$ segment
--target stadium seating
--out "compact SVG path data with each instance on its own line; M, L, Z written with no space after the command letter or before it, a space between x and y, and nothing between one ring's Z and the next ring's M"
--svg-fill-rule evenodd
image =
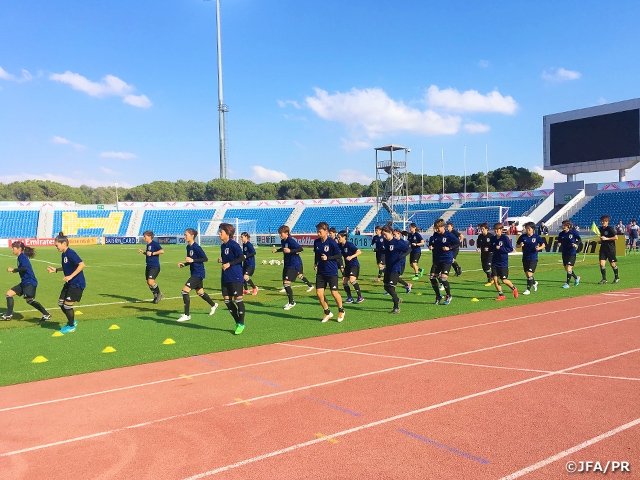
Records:
M38 210L2 210L0 213L0 238L35 238L37 231L39 212Z
M624 190L626 191L606 192L600 193L594 197L570 218L573 223L583 229L589 229L593 222L599 225L600 217L604 214L608 214L611 218L610 225L615 225L621 220L624 225L628 225L632 219L640 221L640 190Z
M408 215L411 221L415 221L422 230L428 229L447 209L451 207L452 202L432 202L430 203L413 203L407 205ZM376 225L383 225L391 221L391 216L389 212L382 207L378 213L363 231L363 233L372 234ZM438 210L433 212L424 213L419 216L419 218L411 219L411 215L418 210ZM402 204L395 207L399 214L403 215L406 207ZM394 225L400 227L402 225Z
M226 219L237 218L243 220L257 220L256 225L256 232L262 234L273 234L277 233L277 229L286 222L289 217L294 210L292 207L284 208L254 208L228 209L224 215Z
M371 208L371 205L360 205L356 206L338 206L306 207L303 211L300 217L291 229L297 233L314 233L316 230L316 225L322 221L327 222L331 227L335 227L339 231L344 229L348 225L352 233Z
M53 227L53 236L62 230L67 236L90 237L96 237L106 235L112 235L121 236L125 235L128 227L132 212L131 210L123 210L119 211L111 210L59 210L54 212Z
M530 211L540 202L545 198L537 197L538 198L514 199L506 199L486 201L474 201L466 202L460 207L464 210L458 210L450 217L449 221L453 222L457 229L466 229L470 224L474 226L483 222L495 223L500 221L500 215L498 209L477 209L480 207L509 207L508 216L511 217L521 216ZM471 209L469 212L463 209Z
M198 220L211 220L215 213L215 209L191 209L189 210L145 210L138 234L141 235L144 231L151 230L157 235L182 235L187 228L191 228L198 229Z

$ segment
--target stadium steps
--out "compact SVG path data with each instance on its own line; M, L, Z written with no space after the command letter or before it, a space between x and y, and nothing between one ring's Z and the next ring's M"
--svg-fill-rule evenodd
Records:
M140 232L141 223L144 216L144 209L139 208L135 209L132 209L132 213L128 227L126 232L126 236L141 236L143 232Z
M285 224L287 226L292 230L294 230L294 227L297 222L301 216L303 212L306 207L302 206L299 206L294 209L286 221Z
M535 223L539 223L541 221L545 221L553 215L555 209L555 205L554 194L547 196L543 201L536 204L528 211L523 214L523 216L528 216L532 218Z
M53 232L54 211L54 207L43 207L40 211L38 219L37 232L36 234L37 238L51 238L55 236L59 232Z
M364 230L372 221L378 213L378 209L376 204L374 204L369 211L356 226L361 232L363 234L365 233Z
M594 197L586 195L584 190L582 190L577 194L570 201L556 212L548 221L547 226L550 232L553 232L561 230L562 221L570 218Z

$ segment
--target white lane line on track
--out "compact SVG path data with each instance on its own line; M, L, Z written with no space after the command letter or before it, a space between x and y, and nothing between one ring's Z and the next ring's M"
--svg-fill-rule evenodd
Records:
M602 434L592 438L582 443L570 448L530 466L501 478L500 480L513 480L523 476L547 465L570 455L594 444L611 437L616 434L640 424L640 418L634 420Z
M187 376L194 377L208 375L238 369L284 361L292 360L309 356L346 351L353 348L358 348L390 342L463 330L508 322L535 317L597 306L613 304L628 301L629 299L620 299L589 305L538 313L514 318L484 323L409 336L402 337L341 348L342 349L318 349L319 351L313 353L288 357L223 369L219 369L191 374ZM78 395L20 405L9 407L1 408L0 413L8 411L73 400L138 388L143 387L151 386L183 379L183 377L169 377L171 378L137 384ZM293 345L285 343L279 343L279 345L293 346L301 348L317 349L317 347L306 347L298 345Z
M606 357L527 379L449 400L422 408L400 414L356 427L331 434L328 434L324 437L297 444L278 450L244 460L186 478L185 480L195 480L227 471L266 459L281 455L289 452L325 441L328 438L333 438L346 435L418 414L460 402L466 400L475 398L532 382L538 380L551 377L571 370L584 367L632 353L640 351L639 348ZM617 433L617 429L609 432L614 432L610 436ZM630 423L635 424L638 420Z

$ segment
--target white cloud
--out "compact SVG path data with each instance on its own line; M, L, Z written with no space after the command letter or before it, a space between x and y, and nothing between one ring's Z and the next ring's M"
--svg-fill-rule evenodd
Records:
M441 90L435 85L431 85L428 89L426 95L427 102L431 107L460 112L480 112L501 113L511 115L517 111L518 105L516 101L510 96L503 96L496 90L484 95L475 90L469 90L461 93L457 90L452 88Z
M100 166L100 170L109 175L120 175L121 173L115 171L103 166Z
M22 76L17 78L14 74L10 74L1 67L0 68L0 79L9 81L13 81L21 83L32 80L32 76L27 70L23 69L21 70Z
M68 145L79 151L84 150L86 147L80 144L76 143L73 142L63 137L58 136L54 136L51 141L55 144L62 145Z
M297 101L293 100L287 100L283 101L281 100L277 100L279 106L282 108L286 107L288 104L291 105L297 109L301 109L301 107Z
M561 67L559 68L553 67L548 70L544 70L542 74L542 78L548 81L559 82L574 80L578 80L581 76L581 72L575 71L567 70Z
M91 81L79 74L68 71L62 74L51 74L49 77L50 80L68 84L74 89L85 93L93 97L102 98L106 96L116 96L123 97L123 102L137 107L146 108L150 107L153 103L144 95L131 95L135 90L134 86L128 84L116 76L111 75L107 75L98 82Z
M351 169L345 169L339 171L337 178L342 182L349 184L349 183L356 182L364 185L368 185L374 181L375 179L359 171Z
M250 179L256 183L271 182L278 182L284 180L289 180L285 173L274 170L267 169L261 166L251 166L254 173Z
M478 66L482 68L488 68L490 65L489 61L485 60L481 60L478 62Z
M490 130L490 126L476 122L470 122L466 124L463 127L467 132L472 133L484 133L489 131Z
M82 185L86 185L94 188L102 186L112 186L114 182L95 179L79 176L69 177L61 175L46 173L39 175L24 173L25 174L13 175L0 175L0 183L5 183L18 182L28 180L34 180L51 181L74 187L78 187ZM126 182L119 182L119 186L126 188L130 188L134 186Z
M366 149L373 148L371 143L366 141L356 140L351 140L342 138L342 148L346 151L353 151Z
M104 158L113 158L117 159L128 160L138 158L135 154L127 152L118 152L112 151L110 152L103 152L99 155Z
M324 90L315 87L315 96L305 98L307 106L313 110L318 116L326 120L338 121L348 127L356 137L365 136L371 139L379 138L391 133L404 132L425 135L435 135L454 134L459 130L461 119L456 116L447 115L443 116L431 110L421 110L407 106L403 101L392 100L381 88L371 88L362 90L354 88L345 93L339 92L331 94Z
M554 183L561 183L566 182L566 175L560 173L555 170L545 170L539 166L534 166L533 171L543 176L544 180L542 185L539 189L551 189L554 187Z

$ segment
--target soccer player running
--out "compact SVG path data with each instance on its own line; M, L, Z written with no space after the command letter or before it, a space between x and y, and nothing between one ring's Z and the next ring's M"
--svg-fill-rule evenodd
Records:
M569 283L572 277L574 278L574 286L578 286L580 282L581 277L576 275L573 269L576 260L577 248L581 240L579 233L573 228L573 223L569 220L564 220L562 223L562 230L558 235L558 244L560 247L564 267L567 273L566 278L566 283L561 287L566 289L570 287Z
M406 265L406 256L402 256L400 260L400 264L401 266L397 283L405 287L406 293L410 293L412 288L412 284L405 281L402 277L404 273ZM410 256L411 250L409 246L408 242L403 239L403 234L407 234L408 237L408 232L404 232L398 228L394 228L393 233L393 238L407 245L407 251ZM385 291L385 296L387 293Z
M360 266L359 262L357 258L362 252L353 243L348 241L348 234L346 230L344 230L338 233L338 240L344 260L343 279L343 287L347 295L346 303L354 303L354 300L351 294L351 289L349 285L353 286L356 291L357 297L356 303L360 303L365 300L362 296L360 287L358 283L359 270Z
M17 258L17 268L7 267L8 273L18 273L20 277L20 283L6 292L7 311L0 317L4 320L11 320L13 316L14 300L14 295L23 296L27 304L39 311L42 315L39 321L45 321L50 319L51 315L40 303L35 300L37 287L38 283L31 264L30 259L35 257L36 253L34 249L25 245L22 241L15 241L11 243L12 252Z
M290 234L290 228L284 224L277 230L281 239L281 247L278 249L273 249L271 253L283 252L284 262L282 277L283 283L283 287L288 297L288 301L283 308L289 310L296 306L291 285L298 277L308 286L307 292L312 290L313 286L303 274L303 263L299 254L304 250Z
M509 263L508 254L514 250L510 239L507 235L503 233L504 229L504 225L499 222L494 224L494 231L495 235L492 238L490 243L493 254L492 263L492 275L494 284L498 294L496 301L503 301L506 299L499 281L511 288L514 298L518 298L518 290L508 278Z
M329 230L329 238L337 242L337 237L338 233L336 228L334 227L330 227ZM338 267L341 273L344 269L344 265L342 255L338 260ZM348 231L347 234L348 236Z
M62 253L61 258L62 268L56 268L52 266L47 267L48 273L55 273L61 271L64 273L63 281L65 282L60 294L58 304L65 315L68 323L59 330L63 334L69 333L75 331L77 324L74 317L74 304L81 300L83 292L86 287L86 281L83 271L85 264L75 251L70 248L68 239L63 232L59 232L58 236L54 239L54 244L57 250Z
M419 229L416 223L412 223L409 225L410 233L408 237L408 241L411 247L410 260L410 265L414 271L414 275L412 280L417 280L423 276L424 269L419 267L418 263L421 256L421 247L425 245L425 241L419 232Z
M146 250L139 249L138 253L145 255L146 259L146 264L145 275L149 288L153 295L153 299L152 303L157 304L161 300L162 294L157 283L155 281L160 272L160 265L159 256L165 252L157 241L154 240L154 231L148 230L143 233L144 240L147 244Z
M375 226L375 234L372 238L371 242L371 246L376 254L376 261L378 268L378 275L375 281L380 282L384 272L385 268L384 245L384 238L382 234L382 226Z
M459 276L462 274L462 270L458 263L457 263L456 259L459 253L459 249L465 237L458 231L454 227L454 222L447 222L446 225L447 230L457 237L459 241L458 245L453 249L453 259L452 266L454 270L454 276Z
M334 240L329 237L329 225L325 222L321 222L316 225L317 233L319 238L314 241L315 262L314 267L316 270L316 292L324 312L322 323L326 323L333 316L325 297L325 288L329 288L338 306L338 316L337 321L342 322L345 316L345 312L342 303L342 299L338 290L338 261L342 256L339 245Z
M435 304L438 305L442 304L447 305L451 302L452 298L448 276L454 260L454 249L459 243L459 237L454 234L450 231L445 229L445 220L439 219L434 222L434 233L429 239L429 248L432 252L432 266L430 272L430 282L435 293L436 297ZM444 302L440 293L439 282L444 288L446 296Z
M195 242L198 232L192 228L187 228L184 234L184 238L186 242L186 248L187 256L184 262L178 263L178 268L183 268L188 265L190 269L190 277L182 288L182 296L184 304L184 314L176 321L183 322L191 320L190 311L190 291L193 289L206 302L211 306L209 315L213 315L219 305L214 302L204 290L203 281L206 275L204 264L209 260L202 248Z
M616 231L610 224L610 215L604 215L599 219L601 220L600 235L600 245L599 257L602 280L597 283L600 284L607 284L606 273L606 261L609 261L614 273L614 278L613 283L616 284L619 282L619 274L617 264L616 251L615 242L618 238Z
M255 259L256 251L250 240L250 234L246 232L241 233L242 249L244 257L244 261L242 266L243 270L243 278L244 282L243 289L243 294L247 294L251 293L253 296L257 295L258 288L254 283L251 278L255 271ZM248 290L250 286L252 290Z
M221 223L219 227L219 237L221 241L221 256L217 262L222 264L222 274L221 278L222 294L224 302L230 312L236 323L235 334L238 335L242 333L245 327L245 308L242 291L243 285L243 268L242 264L245 259L242 248L233 238L235 231L235 227L227 223Z
M522 259L524 272L527 278L527 287L523 294L529 296L531 288L537 292L538 282L534 280L534 275L538 260L538 252L543 250L546 246L543 239L535 233L535 223L531 222L524 223L524 233L518 238L516 243L517 247L522 248L523 257Z
M487 277L487 283L485 283L485 288L494 285L492 275L492 261L493 253L491 249L491 239L494 235L489 232L489 224L485 222L478 225L478 229L480 233L477 238L477 249L480 253L481 262L481 266Z
M400 277L403 266L401 260L411 253L408 243L394 237L393 230L386 224L382 229L382 233L384 240L385 269L384 274L384 290L392 297L393 303L393 309L388 313L393 314L400 314L399 304L402 300L397 295L396 290L396 286L399 282Z

